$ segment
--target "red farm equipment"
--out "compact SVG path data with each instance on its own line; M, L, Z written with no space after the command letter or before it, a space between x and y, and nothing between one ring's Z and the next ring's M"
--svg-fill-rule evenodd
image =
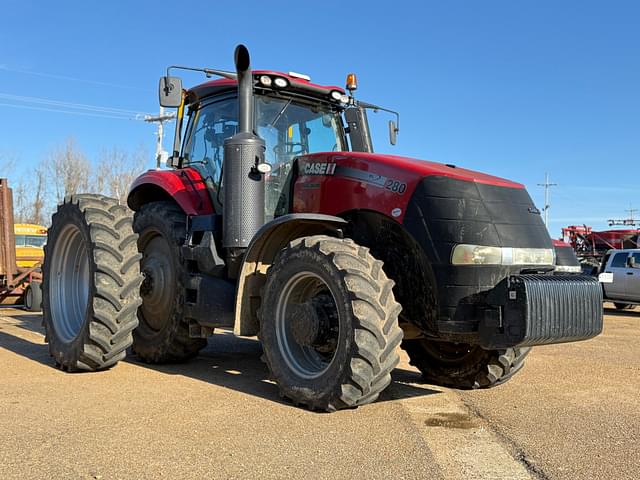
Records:
M592 227L584 225L585 226L569 226L562 229L562 235L564 240L572 246L585 272L595 274L598 270L603 257L608 250L613 249L621 249L640 248L640 229L616 229L601 231L593 231Z
M554 247L539 214L522 184L458 167L373 152L366 111L386 109L353 98L356 77L349 74L347 88L314 84L304 75L251 70L247 48L240 46L235 51L235 71L186 68L219 78L184 91L181 80L170 73L182 67L170 67L160 81L160 105L178 109L171 169L147 171L132 183L127 207L99 194L69 196L54 214L45 251L43 297L44 319L50 351L57 364L69 371L107 369L123 358L129 346L142 361L153 363L180 361L196 356L216 328L232 328L236 335L258 335L264 350L264 358L283 395L309 408L328 411L371 403L391 381L390 374L399 361L398 347L402 347L429 382L461 388L484 388L502 384L519 371L532 345L583 340L599 334L602 327L602 292L597 280L576 275L554 275ZM389 122L390 142L395 143L398 122Z
M6 179L0 179L0 303L6 303L10 304L23 303L25 308L30 311L40 311L41 299L41 286L42 276L40 272L41 264L38 262L29 267L18 267L16 261L16 251L14 231L14 224L12 192Z

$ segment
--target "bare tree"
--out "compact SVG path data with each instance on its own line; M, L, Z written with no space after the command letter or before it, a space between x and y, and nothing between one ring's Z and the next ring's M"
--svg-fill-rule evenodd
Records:
M33 205L31 218L32 222L40 225L44 224L47 216L48 210L46 203L47 195L47 177L45 165L41 164L35 169L35 189L33 193Z
M61 147L56 147L46 159L44 165L44 169L52 185L57 202L61 202L65 196L74 194L87 192L90 184L91 164L85 155L78 147L73 137L69 137Z
M0 151L0 177L4 178L8 176L8 172L12 171L15 166L17 162L17 157L14 153L6 151Z
M136 177L144 170L147 154L142 147L132 153L117 147L112 147L102 151L97 164L94 186L95 191L119 199L122 203L126 202L126 198L131 184Z
M42 225L49 222L47 222L53 204L50 200L47 187L47 173L42 162L34 170L28 181L22 178L13 183L13 191L14 217L16 223L32 223Z

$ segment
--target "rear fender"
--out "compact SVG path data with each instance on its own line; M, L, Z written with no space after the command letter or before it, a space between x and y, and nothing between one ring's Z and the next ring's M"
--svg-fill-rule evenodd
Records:
M138 177L131 186L127 201L128 206L135 211L139 210L144 204L155 201L172 200L176 202L188 216L214 214L214 210L206 183L199 172L192 168L171 170L149 170Z
M346 226L347 222L341 218L333 216L320 214L290 214L279 217L263 226L255 235L246 251L242 265L239 272L235 312L234 331L235 335L254 335L258 333L259 329L257 314L261 299L261 290L266 280L266 273L276 256L288 243L297 238L313 235L324 234L341 237L342 233L341 228Z

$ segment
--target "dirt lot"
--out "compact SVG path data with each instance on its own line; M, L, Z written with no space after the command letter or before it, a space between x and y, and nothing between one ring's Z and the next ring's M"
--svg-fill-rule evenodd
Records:
M404 362L394 373L394 382L378 403L354 410L322 415L299 409L280 399L260 359L260 346L254 339L236 338L226 333L215 335L198 359L186 364L151 368L129 359L110 371L91 374L66 374L55 369L44 344L39 316L12 309L0 309L0 468L0 478L277 478L559 478L640 478L640 310L623 315L608 309L604 334L590 342L535 348L523 372L506 385L489 391L457 392L420 383L418 374Z

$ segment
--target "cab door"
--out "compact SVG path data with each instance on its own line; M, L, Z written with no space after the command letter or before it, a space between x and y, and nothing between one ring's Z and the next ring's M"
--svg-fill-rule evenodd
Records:
M605 297L613 299L624 299L626 294L627 270L627 259L630 253L626 252L618 252L613 254L609 264L605 270L606 273L613 273L613 283L604 283Z
M626 298L629 300L640 301L640 252L632 252L630 255L628 260L634 259L633 263L629 265L626 271Z
M236 97L225 96L199 105L195 105L191 108L188 126L182 153L182 166L197 169L206 183L213 204L217 212L221 212L221 197L224 144L225 139L235 135L238 126L237 117L238 110Z

